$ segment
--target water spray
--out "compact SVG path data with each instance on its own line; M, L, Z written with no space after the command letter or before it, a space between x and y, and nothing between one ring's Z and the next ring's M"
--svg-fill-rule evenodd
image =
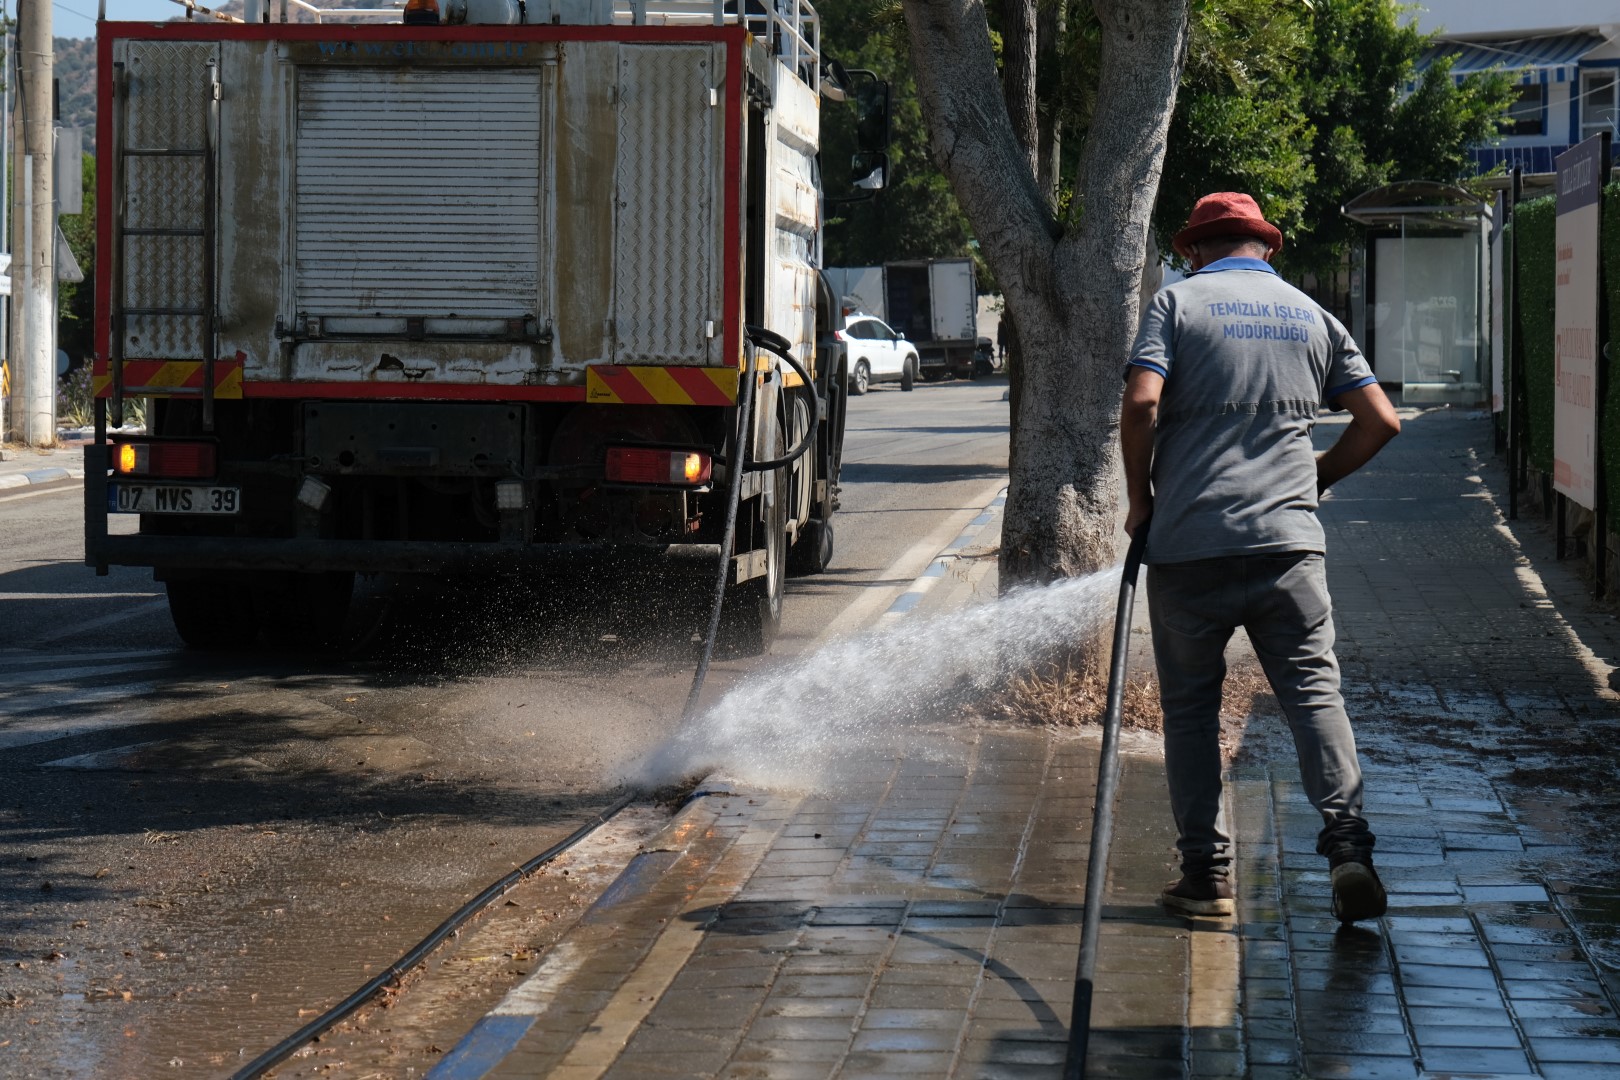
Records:
M1087 869L1081 940L1070 1025L1070 1033L1063 1074L1064 1080L1084 1080L1103 898L1113 826L1113 813L1119 774L1119 740L1132 614L1136 583L1150 523L1144 520L1138 527L1130 542L1124 564L1117 608L1096 794Z

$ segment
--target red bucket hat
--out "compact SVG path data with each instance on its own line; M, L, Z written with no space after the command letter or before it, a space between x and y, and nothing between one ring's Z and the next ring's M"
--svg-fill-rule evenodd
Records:
M1190 246L1213 237L1242 236L1252 237L1265 243L1273 256L1284 246L1281 231L1265 220L1255 200L1246 193L1220 192L1204 196L1195 204L1187 224L1172 240L1173 249L1184 258L1192 258Z

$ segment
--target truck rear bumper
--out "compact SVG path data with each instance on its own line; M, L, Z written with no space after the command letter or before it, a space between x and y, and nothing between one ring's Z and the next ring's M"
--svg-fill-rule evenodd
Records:
M407 573L465 573L515 568L577 570L584 564L615 568L656 561L679 570L713 568L721 553L718 544L637 545L575 544L510 544L449 542L110 535L87 541L85 563L100 568L112 565L182 568L186 571L242 570L308 572L345 571Z

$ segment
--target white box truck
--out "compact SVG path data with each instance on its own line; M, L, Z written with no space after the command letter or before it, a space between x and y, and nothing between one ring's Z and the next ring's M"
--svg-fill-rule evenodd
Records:
M965 257L897 261L869 267L828 268L827 273L833 292L840 297L846 316L857 311L878 317L917 346L920 375L932 381L949 374L965 378L973 378L978 344L976 324L977 296L973 262Z

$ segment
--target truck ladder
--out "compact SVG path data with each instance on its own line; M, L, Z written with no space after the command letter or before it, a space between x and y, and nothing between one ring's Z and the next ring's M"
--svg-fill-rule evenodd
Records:
M110 351L112 424L121 427L124 421L124 400L127 395L200 396L203 428L208 433L214 430L215 364L218 351L217 294L215 276L217 215L216 146L219 124L220 78L216 60L207 60L208 113L200 146L130 147L127 142L130 102L128 73L123 62L115 63L114 85L124 107L117 126L114 153L118 171L120 210L117 217L116 244L117 287L114 291ZM198 318L203 323L200 338L204 371L201 387L161 386L126 386L124 364L129 318L142 316ZM197 239L201 246L202 301L200 306L132 306L127 303L129 240L140 237L176 237ZM196 225L129 226L129 166L135 159L156 160L200 159L202 168L200 220Z

